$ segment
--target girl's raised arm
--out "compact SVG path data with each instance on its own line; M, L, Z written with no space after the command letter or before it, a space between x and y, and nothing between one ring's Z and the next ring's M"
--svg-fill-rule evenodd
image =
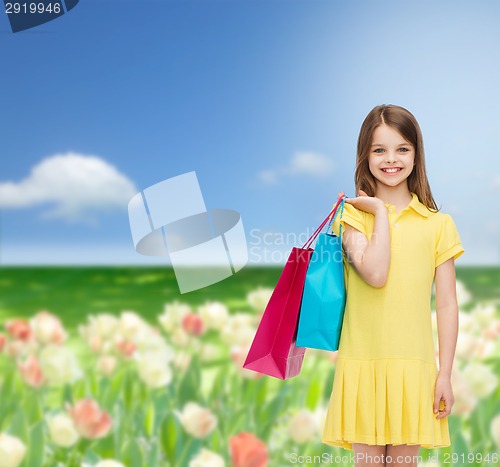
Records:
M348 202L358 209L372 213L375 217L373 232L369 241L363 233L346 224L343 236L343 246L349 261L353 266L361 277L370 285L374 287L383 287L387 280L390 262L390 231L387 210L382 200L374 197L367 196L366 193L360 190L362 196L355 198L346 198L346 202Z

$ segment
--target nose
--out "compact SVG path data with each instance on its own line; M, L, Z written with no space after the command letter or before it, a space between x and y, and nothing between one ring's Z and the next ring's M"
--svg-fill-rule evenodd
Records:
M391 151L387 151L387 153L386 162L391 163L392 163L396 162L397 158L396 160L395 154Z

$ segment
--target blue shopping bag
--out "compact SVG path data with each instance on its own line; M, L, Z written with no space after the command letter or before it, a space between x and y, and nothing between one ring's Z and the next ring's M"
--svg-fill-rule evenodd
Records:
M332 351L338 350L346 300L342 244L342 223L340 227L340 238L332 231L328 232L339 211L341 218L344 209L345 195L336 204L334 213L326 233L319 234L306 274L299 316L296 341L296 345L300 347L313 348Z

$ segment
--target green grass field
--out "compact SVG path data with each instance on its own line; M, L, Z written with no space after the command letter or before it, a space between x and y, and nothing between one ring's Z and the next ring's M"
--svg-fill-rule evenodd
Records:
M247 267L224 281L202 289L181 295L175 281L175 275L172 268L102 267L4 267L0 268L0 320L15 316L27 317L40 309L48 309L61 317L66 327L72 328L84 319L87 314L107 311L113 313L117 313L124 309L133 309L146 319L154 320L156 315L162 311L163 304L176 298L193 305L199 305L208 300L221 300L230 308L248 311L248 304L245 299L246 293L258 286L274 287L281 272L280 267L258 268ZM457 279L464 283L473 296L475 301L492 300L500 300L500 267L456 267Z
M134 310L147 320L156 322L156 315L161 312L165 303L177 299L194 306L200 305L207 300L223 301L231 310L239 309L249 311L246 294L258 285L274 287L281 272L281 268L253 268L247 267L225 280L208 287L185 294L180 294L172 268L103 267L1 267L0 272L0 319L11 317L29 317L37 310L46 309L58 315L68 329L74 329L75 325L83 321L88 314L103 312L118 313L123 310Z

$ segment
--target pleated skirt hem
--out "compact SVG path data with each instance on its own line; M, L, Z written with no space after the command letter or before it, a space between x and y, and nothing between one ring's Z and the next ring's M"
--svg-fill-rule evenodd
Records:
M418 445L427 449L451 446L447 418L437 419L433 411L434 392L437 375L437 364L417 359L352 359L343 357L337 359L333 387L322 436L322 443L352 450L352 442L373 445L401 444Z
M451 445L451 442L436 443L432 438L420 438L418 442L416 441L417 437L410 438L409 440L397 438L391 440L379 439L375 439L371 436L345 434L342 439L335 439L322 437L322 443L325 444L337 447L341 447L348 450L353 450L352 443L361 443L371 445L379 445L384 446L388 444L395 445L395 446L404 444L407 445L420 445L421 448L429 449L446 447Z

